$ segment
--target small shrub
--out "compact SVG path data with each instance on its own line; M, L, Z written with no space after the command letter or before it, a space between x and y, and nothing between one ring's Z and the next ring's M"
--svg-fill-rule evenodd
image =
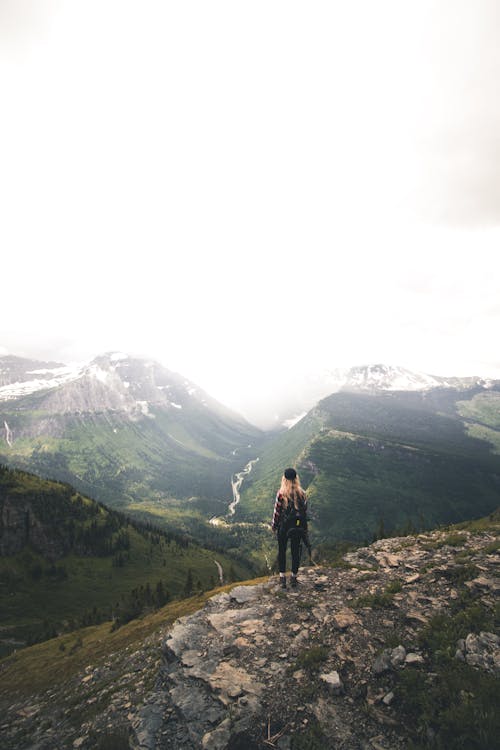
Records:
M393 606L394 594L400 592L402 589L402 583L398 578L388 584L385 589L381 591L379 590L372 594L361 595L352 605L356 607L371 607L375 609L389 608Z
M484 549L484 553L489 554L500 554L500 541L497 540L487 545Z
M307 600L299 600L296 605L298 609L310 610L314 605L314 602Z
M441 547L446 545L456 547L464 545L466 541L466 537L464 535L457 533L451 533L442 540Z
M293 668L293 672L297 669L304 669L313 670L318 669L321 664L328 658L328 648L324 646L312 646L312 647L300 653L297 658L295 666Z
M398 593L402 590L402 581L399 579L395 579L389 583L386 587L385 591L389 594L393 594Z
M457 584L463 583L466 581L471 580L478 576L480 572L476 565L469 563L465 563L463 564L447 568L442 571L436 571L437 575L445 578L452 583Z

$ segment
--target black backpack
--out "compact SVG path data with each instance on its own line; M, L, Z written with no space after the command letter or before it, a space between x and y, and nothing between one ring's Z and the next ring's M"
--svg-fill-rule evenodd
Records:
M298 498L298 508L296 508L293 500L289 500L288 504L284 510L282 525L282 527L286 530L287 536L298 535L304 535L307 530L307 519L305 501L303 498Z

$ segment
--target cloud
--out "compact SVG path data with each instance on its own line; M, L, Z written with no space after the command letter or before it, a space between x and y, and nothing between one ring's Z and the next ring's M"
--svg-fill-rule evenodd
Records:
M49 29L50 23L61 4L62 0L0 0L0 37L4 51L25 47L37 39L43 38Z
M437 223L456 225L486 226L500 223L500 101L498 95L498 82L500 78L500 46L498 42L498 3L494 0L479 0L473 4L466 0L452 0L434 5L423 51L422 72L420 99L421 110L415 137L419 159L418 170L419 176L418 199L423 216Z

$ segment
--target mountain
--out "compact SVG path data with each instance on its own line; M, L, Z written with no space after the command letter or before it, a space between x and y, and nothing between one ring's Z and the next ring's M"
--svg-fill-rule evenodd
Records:
M146 748L264 750L268 747L318 750L322 748L367 749L491 750L498 747L500 724L498 701L500 646L497 595L499 513L485 519L429 533L381 540L338 557L336 563L300 569L300 589L281 591L274 576L222 589L173 604L113 631L109 623L80 630L21 651L0 663L1 746L6 750L65 748L100 750L107 748Z
M47 477L73 483L78 490L114 507L127 508L145 516L158 514L207 516L225 511L232 498L231 475L253 457L252 445L261 439L261 432L212 398L189 380L151 360L134 358L120 353L107 353L80 367L69 368L57 363L38 362L14 357L0 357L0 423L3 435L2 461Z
M403 391L428 390L439 387L444 388L466 389L478 385L487 386L489 381L479 377L443 377L410 370L403 367L384 364L368 364L345 368L326 369L308 375L297 375L291 389L284 389L282 394L278 395L273 415L256 409L256 423L272 430L284 426L290 428L311 409L319 401L333 393L344 391L353 392Z
M414 391L371 390L358 392L340 391L322 400L298 423L277 435L267 447L242 486L236 518L246 521L270 521L274 496L286 465L296 465L311 500L312 529L316 541L327 544L340 539L363 541L384 530L425 528L466 519L493 510L498 503L500 488L500 383L476 384L463 390L453 387Z
M353 391L365 391L370 392L383 390L390 391L418 391L429 390L437 387L448 388L466 388L478 385L485 385L487 381L481 378L475 377L462 378L454 377L446 377L430 375L416 371L412 371L402 367L380 364L367 365L352 367L345 370L332 371L326 375L325 382L329 377L338 383L338 388L331 388L330 393L336 390Z
M82 495L69 485L47 480L0 466L0 655L34 640L44 639L82 624L101 622L114 616L117 624L137 616L143 609L151 609L192 591L213 588L221 572L226 579L246 577L251 569L248 565L221 552L203 549L187 537L138 523Z

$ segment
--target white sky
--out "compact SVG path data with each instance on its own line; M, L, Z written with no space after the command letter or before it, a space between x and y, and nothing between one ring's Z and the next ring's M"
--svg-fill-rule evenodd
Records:
M362 0L347 2L136 0L0 0L0 351L70 361L117 349L150 356L191 378L227 404L248 411L256 400L270 399L294 379L292 373L381 361L439 374L500 375L500 97L500 4L495 0Z

